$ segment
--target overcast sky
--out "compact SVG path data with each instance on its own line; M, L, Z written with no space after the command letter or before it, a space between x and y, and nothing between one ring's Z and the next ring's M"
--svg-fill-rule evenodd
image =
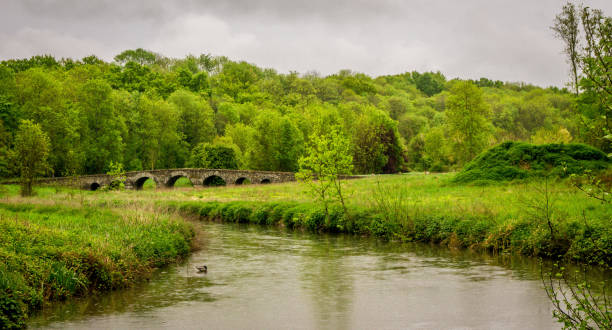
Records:
M124 49L144 48L172 57L206 53L227 56L234 60L243 60L281 72L296 71L301 72L316 71L326 76L345 68L375 76L415 70L421 71L439 70L448 77L474 78L485 77L507 81L523 81L545 86L552 85L563 86L567 81L568 70L560 41L555 39L549 27L565 1L555 0L369 0L187 0L181 1L159 0L0 0L0 59L21 58L39 54L51 54L57 57L81 58L93 54L109 61ZM602 9L608 16L612 14L612 1L608 0L584 1L589 6Z

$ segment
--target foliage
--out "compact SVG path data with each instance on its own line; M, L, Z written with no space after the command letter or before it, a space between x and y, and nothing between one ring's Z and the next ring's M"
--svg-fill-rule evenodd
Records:
M396 123L385 113L379 110L373 109L368 109L358 118L355 126L354 145L354 151L353 156L355 167L359 173L398 173L403 167L403 146L400 139Z
M581 89L579 96L558 88L542 88L524 83L504 83L486 78L475 80L447 80L441 72L411 72L375 77L345 69L325 77L316 74L280 73L251 64L208 54L173 59L144 49L132 49L118 54L113 62L105 62L94 56L76 60L43 56L1 61L0 70L0 176L9 177L14 174L7 161L15 142L14 138L20 119L29 119L39 124L50 140L48 162L54 175L93 174L106 172L109 161L124 163L127 171L188 167L200 144L231 140L239 169L296 171L316 122L321 119L329 127L337 125L341 133L349 139L355 173L395 173L408 170L441 171L457 169L485 148L508 140L543 143L575 141L592 145L610 153L609 124L604 120L609 102L601 94L604 70L583 61L580 68L587 68ZM591 57L605 48L607 31L604 16L591 10L586 17L594 28L589 35Z
M562 143L566 144L571 143L572 137L568 130L564 128L560 128L558 129L551 129L553 130L545 129L538 129L535 133L531 138L531 143L536 144L558 143L556 144Z
M353 168L349 140L340 133L338 128L334 127L328 132L315 132L310 137L310 141L307 147L307 156L300 158L300 171L296 174L296 178L307 185L318 202L322 203L325 211L325 222L329 223L329 204L337 199L341 204L347 216L347 211L344 198L342 191L342 181L340 176L351 174Z
M86 295L91 292L124 288L149 277L154 268L170 263L188 254L195 233L190 225L182 221L178 222L162 216L123 209L120 214L111 211L88 207L74 208L63 206L42 206L31 204L0 204L0 328L23 327L25 316L48 302Z
M125 171L122 164L111 161L109 165L109 170L106 174L111 177L111 181L109 185L105 187L105 190L120 190L125 188L125 184L126 178Z
M564 43L564 51L568 56L577 95L581 88L584 92L579 96L579 109L581 117L581 125L588 137L587 141L606 152L612 152L612 142L604 137L612 133L612 21L612 17L607 16L600 10L581 5L577 6L568 2L563 8L561 13L557 15L552 28Z
M238 169L238 164L235 149L230 146L222 144L215 144L201 143L195 147L192 151L189 163L190 167L199 168L224 169Z
M28 120L23 120L20 125L15 137L15 156L16 166L19 170L22 184L21 194L24 196L29 196L33 194L32 187L35 178L39 175L44 174L48 167L46 160L49 152L49 140L46 134L41 130L40 125Z
M303 154L304 144L303 134L299 129L295 123L291 121L289 117L280 115L273 112L264 112L255 118L253 125L254 129L252 138L246 151L251 168L276 171L296 171L298 168L298 159Z
M603 281L597 291L592 289L594 283L590 281L585 270L581 275L578 270L573 274L556 262L548 273L541 271L543 283L548 296L554 307L553 315L560 322L564 324L564 328L599 329L612 328L612 315L611 302L607 288L608 280ZM606 180L605 173L600 179L588 172L581 176L574 176L572 181L575 187L584 192L589 197L608 205L612 203L608 196L612 193L610 179ZM610 255L612 251L609 246L595 246L599 255ZM605 269L610 270L610 264L599 262ZM588 230L592 230L586 223L585 217L585 224Z
M461 183L472 182L480 180L487 180L502 181L552 175L560 177L566 177L572 174L580 174L587 170L602 170L610 167L610 161L604 153L592 147L580 144L556 144L534 145L516 142L505 142L482 153L471 162L467 164L461 172L454 178L454 182Z
M141 48L133 50L126 50L114 57L114 60L119 63L123 63L124 64L130 62L135 62L141 65L149 64L153 64L157 59L159 55Z
M417 72L412 72L412 78L415 83L417 88L428 96L434 95L442 91L446 78L439 72L434 73L432 72L427 72L420 74Z
M571 3L567 3L563 8L561 13L555 17L554 23L551 29L555 32L556 36L562 40L565 44L564 53L568 56L568 61L571 66L572 83L576 94L579 93L579 57L579 18L575 6Z
M571 182L573 186L584 193L591 198L595 199L608 204L612 203L612 169L609 169L604 172L600 172L596 174L589 170L580 175L574 174L571 175Z
M612 328L612 312L610 304L611 301L606 286L607 282L603 281L603 287L597 289L603 293L599 293L592 288L593 284L588 280L586 270L582 274L577 270L573 274L565 267L555 263L549 272L542 271L542 279L546 292L554 307L553 315L559 322L564 324L564 329L607 329Z
M490 111L488 106L483 99L482 93L478 87L470 82L456 82L450 90L450 95L446 103L447 111L445 112L446 116L455 157L462 164L473 159L478 154L487 146L489 134L489 125L487 121Z

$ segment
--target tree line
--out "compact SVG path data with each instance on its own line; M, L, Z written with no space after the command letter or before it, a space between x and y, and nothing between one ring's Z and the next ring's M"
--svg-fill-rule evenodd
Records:
M222 56L203 55L171 58L143 49L123 51L108 63L92 55L81 59L57 59L48 55L2 61L0 65L0 176L9 177L19 174L15 164L18 129L21 123L36 124L49 139L47 176L105 173L112 163L120 163L127 170L191 167L213 167L282 171L297 171L299 158L303 156L313 132L335 131L348 141L355 173L391 173L413 170L444 171L460 167L486 148L508 140L538 143L583 142L612 153L609 135L610 96L600 97L600 86L583 77L580 91L554 87L543 88L524 83L501 82L483 78L476 80L448 79L440 72L413 72L375 77L346 70L324 77L315 72L283 74L245 62L234 61ZM584 73L599 76L595 82L609 83L587 54L582 57Z

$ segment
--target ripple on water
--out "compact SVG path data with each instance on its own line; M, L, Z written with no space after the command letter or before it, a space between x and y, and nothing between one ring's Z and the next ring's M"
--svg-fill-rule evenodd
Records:
M467 251L455 251L426 245L383 242L379 240L349 236L317 235L250 226L205 223L201 226L206 234L204 246L183 263L163 269L150 281L130 289L60 304L46 309L31 319L31 327L74 328L229 328L233 329L256 328L331 328L336 329L359 328L398 328L541 329L558 328L551 316L551 307L539 281L539 269L533 260L480 254ZM198 273L194 266L204 264L210 268L207 274Z

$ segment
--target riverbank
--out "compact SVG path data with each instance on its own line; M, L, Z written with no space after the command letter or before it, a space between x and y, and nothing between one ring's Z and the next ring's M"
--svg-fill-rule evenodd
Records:
M0 328L19 328L24 326L27 315L49 302L128 287L137 282L146 280L155 268L168 264L188 255L194 242L194 229L189 223L162 215L134 210L115 211L87 206L80 207L0 202Z
M20 198L17 186L8 186L0 208L0 224L3 237L0 255L9 269L0 271L0 285L4 285L4 310L14 309L23 313L38 307L45 301L64 299L93 292L125 287L149 274L152 268L166 264L188 254L194 238L193 230L188 222L170 217L177 212L186 217L229 222L251 223L319 232L336 232L378 237L391 240L423 242L458 248L520 254L528 256L563 257L577 263L599 264L609 267L612 263L612 208L586 196L562 180L546 182L534 180L481 186L451 183L453 174L412 174L404 175L374 176L345 182L348 215L337 205L331 208L329 219L303 185L296 183L205 188L150 189L139 191L91 192L49 187L38 187L36 197Z
M230 222L245 222L280 226L314 231L350 233L383 237L387 239L432 243L461 248L483 249L500 253L511 253L550 258L565 258L573 262L612 266L612 207L589 197L562 179L551 180L533 179L484 185L452 183L454 174L410 174L367 177L363 179L346 181L345 189L348 217L338 205L331 209L329 221L325 221L324 212L302 184L293 183L262 186L258 185L195 190L183 189L169 191L155 190L109 194L95 200L100 206L153 204L162 209L177 210L186 215Z
M453 214L448 212L430 213L418 209L410 211L399 209L391 202L379 208L348 207L348 214L339 206L330 208L327 220L323 207L312 203L282 202L244 202L240 201L220 202L185 202L173 201L159 203L160 207L172 211L177 211L184 215L215 221L276 226L318 232L344 233L373 236L391 240L408 241L438 244L452 248L468 248L476 250L484 250L500 253L516 253L528 256L567 260L571 262L600 265L608 267L612 264L612 233L609 216L606 221L604 210L601 218L584 218L561 217L569 214L558 214L559 218L551 218L549 223L544 214L536 214L537 210L534 206L531 210L526 206L527 216L513 217L510 213L496 214L485 209Z
M184 215L230 222L245 222L281 226L305 230L350 233L375 236L395 240L425 242L463 248L482 249L503 253L518 253L529 256L564 257L574 262L607 265L612 265L612 208L572 187L567 180L540 180L534 179L485 185L457 184L452 182L454 174L421 174L375 176L345 181L345 197L347 201L348 217L337 205L331 209L329 221L325 221L324 212L302 184L296 183L236 186L198 189L188 188L109 192L79 192L48 187L39 189L39 195L28 202L71 204L82 203L91 207L129 209L155 209L163 213L179 211ZM17 203L24 201L16 195L16 187L12 187L7 200Z

